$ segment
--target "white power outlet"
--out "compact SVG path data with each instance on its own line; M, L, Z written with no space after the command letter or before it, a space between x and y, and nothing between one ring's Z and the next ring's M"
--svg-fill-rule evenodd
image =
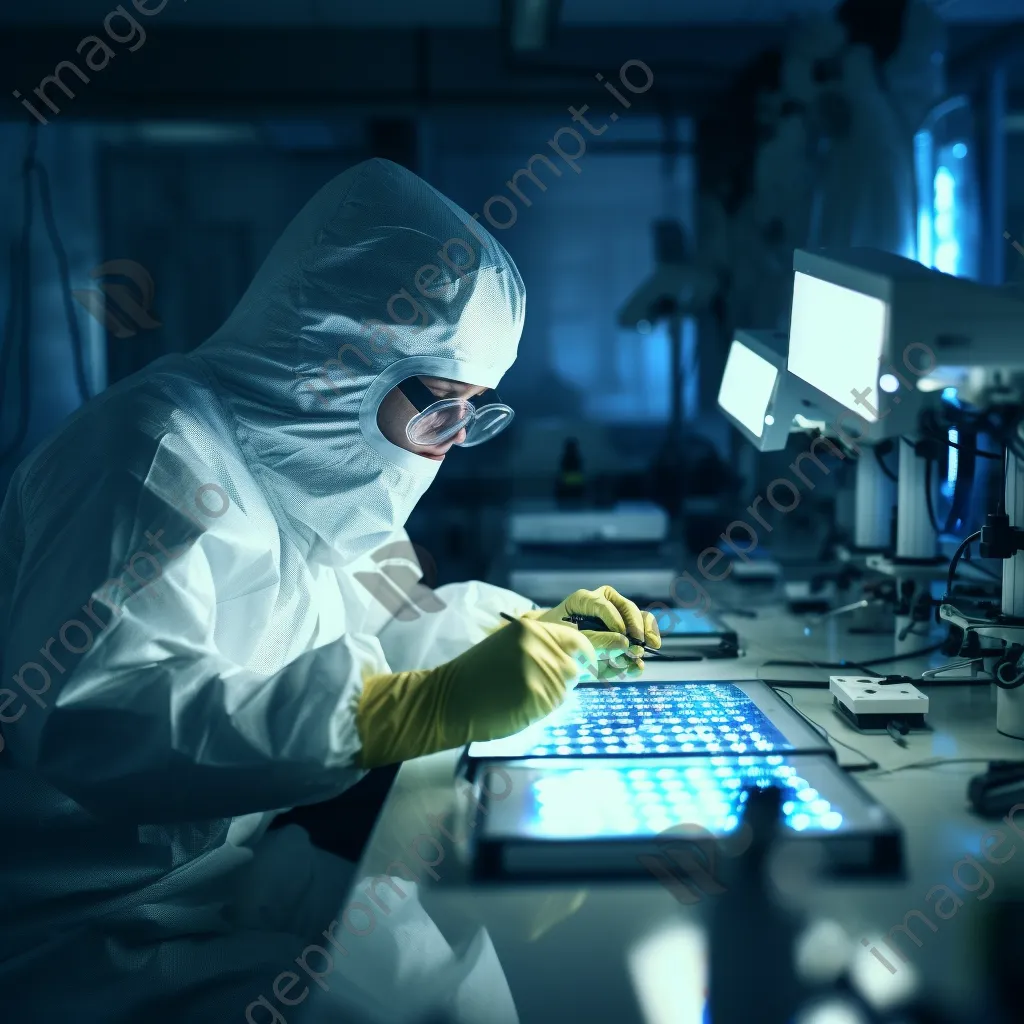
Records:
M846 718L859 728L866 729L874 728L885 729L890 722L897 720L904 722L911 728L924 726L929 707L929 698L909 682L886 683L882 678L862 676L830 676L830 691L833 696L833 706Z

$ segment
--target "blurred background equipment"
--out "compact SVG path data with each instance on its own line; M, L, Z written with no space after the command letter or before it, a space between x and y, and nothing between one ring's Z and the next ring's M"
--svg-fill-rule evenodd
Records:
M578 589L610 585L656 613L670 657L649 658L645 688L588 690L594 716L539 722L534 745L504 747L514 787L470 837L506 876L578 887L583 846L596 879L612 863L634 888L598 887L528 955L519 944L500 956L522 1020L609 1019L647 1024L1020 1021L1021 857L1001 868L993 898L914 937L924 912L900 910L877 943L843 929L896 897L862 879L800 901L813 872L780 856L788 843L886 880L903 863L910 909L965 852L985 858L987 815L1011 811L1022 783L1014 752L1024 738L1024 4L1015 0L379 0L374 3L150 0L116 8L107 0L34 0L0 10L0 65L8 82L0 124L0 491L28 453L85 403L166 355L190 352L226 320L284 227L326 181L372 156L403 164L490 227L520 268L529 300L518 360L499 386L516 419L487 445L452 452L407 525L416 551L378 550L360 577L397 620L427 622L443 605L433 586L486 579L547 605ZM680 868L695 860L662 834L686 817L700 820L729 853L702 907L704 945L692 938ZM909 704L885 704L878 737L852 732L830 702L848 683L852 701L925 693L928 719L901 730ZM397 776L417 815L452 784L451 765L409 764ZM833 963L812 979L801 967L800 937L831 914ZM400 319L419 282L394 280L380 319ZM788 723L804 753L764 744L765 723ZM484 917L500 898L473 890L459 912ZM412 814L389 821L407 842L426 826ZM756 708L721 696L730 687L757 693ZM922 999L915 966L937 987Z

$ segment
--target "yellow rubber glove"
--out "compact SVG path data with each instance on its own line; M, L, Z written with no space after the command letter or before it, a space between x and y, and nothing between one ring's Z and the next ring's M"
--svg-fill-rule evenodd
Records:
M386 765L475 742L501 738L515 734L556 709L582 674L596 671L597 654L587 637L570 624L521 619L498 630L456 658L436 668L367 677L355 717L362 745L360 764L364 769Z
M560 623L564 617L572 614L598 616L609 628L610 632L582 631L594 647L599 659L596 677L603 681L633 679L643 671L643 650L638 646L628 646L623 634L636 639L643 637L645 646L655 649L661 648L661 636L654 616L651 612L643 611L633 602L622 596L610 586L604 586L593 591L579 590L570 595L557 606L547 611L528 613L541 622Z

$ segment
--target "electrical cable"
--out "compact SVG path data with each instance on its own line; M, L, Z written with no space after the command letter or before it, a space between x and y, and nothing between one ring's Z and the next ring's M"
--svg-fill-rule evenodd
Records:
M937 643L927 647L906 653L867 660L863 662L844 661L835 663L821 662L814 662L806 660L771 660L763 662L761 667L810 667L830 669L839 668L851 668L863 670L868 675L874 674L869 667L897 662L903 660L908 660L933 653L942 647L943 643Z
M976 531L964 539L958 547L951 560L947 575L946 592L944 600L948 600L952 592L957 565L970 544L981 538L981 531Z
M1019 673L1011 680L1004 679L1003 670L1010 666L1006 663L1001 663L996 666L995 675L995 679L996 685L1003 689L1009 690L1018 688L1024 685L1024 669L1021 669Z
M39 180L40 196L44 223L57 261L64 309L72 346L77 387L83 404L91 398L86 368L84 349L72 295L70 269L66 251L61 240L54 215L48 174L44 166L37 159L33 165Z
M892 472L887 465L877 445L873 450L876 460L884 475L892 482L898 482L898 478L896 474Z
M1000 461L1004 458L1002 454L990 452L966 446L959 443L950 441L947 439L945 443L950 447L956 449L962 453Z
M856 772L873 770L880 767L878 763L856 748L829 733L827 729L812 719L796 706L794 698L786 691L778 687L770 686L773 691L786 699L792 709L806 722L829 742L837 744L853 752L863 759L864 764L848 766L840 765L846 772Z
M891 774L912 769L922 769L940 767L947 765L962 764L988 763L991 758L931 758L888 769L864 769L872 771L878 776Z
M0 450L0 466L18 453L29 432L31 412L30 344L32 319L31 264L32 208L32 182L31 173L38 141L36 131L37 125L30 125L22 167L23 183L23 212L18 267L12 266L11 275L12 290L6 321L3 348L0 352L0 396L6 395L7 386L7 366L14 352L16 328L21 327L17 354L19 373L19 394L17 423L14 436L6 447ZM15 283L21 285L17 293L13 289Z

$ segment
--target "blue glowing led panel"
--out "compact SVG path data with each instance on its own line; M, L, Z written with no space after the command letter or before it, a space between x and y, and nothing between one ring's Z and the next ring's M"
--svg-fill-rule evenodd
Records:
M560 710L511 739L519 748L518 757L556 757L695 754L764 754L794 748L747 694L734 684L708 684L688 686L654 685L577 688Z
M680 608L657 610L653 613L662 637L704 635L708 636L720 633L721 629L706 618L697 614L691 610Z
M744 757L736 758L714 757L686 766L627 766L550 769L531 777L525 815L519 824L520 835L546 839L654 836L679 825L698 826L714 836L726 835L737 829L748 787L776 785L784 790L783 810L788 827L798 832L832 833L842 828L845 816L778 754L766 758Z

